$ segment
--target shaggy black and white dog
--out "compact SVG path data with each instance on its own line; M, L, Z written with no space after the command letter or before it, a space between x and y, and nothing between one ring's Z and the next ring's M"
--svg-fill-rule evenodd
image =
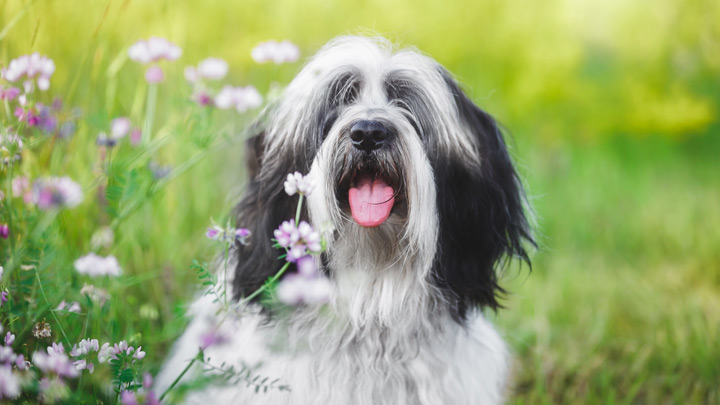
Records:
M287 87L279 101L269 109L263 132L249 141L250 182L238 209L237 225L252 230L251 244L238 247L233 262L232 294L236 300L256 290L283 265L270 241L280 223L294 216L298 199L282 192L287 173L309 173L317 184L301 215L323 233L328 249L317 259L317 267L332 280L333 290L328 306L304 305L288 317L277 318L260 309L226 323L232 330L231 342L210 347L205 354L218 364L261 364L255 372L288 385L291 391L272 390L258 394L244 384L207 388L186 398L192 403L343 404L492 404L502 402L509 370L508 350L499 335L480 310L499 307L498 269L511 257L527 260L526 245L534 245L526 216L524 193L501 133L492 117L473 104L446 70L433 59L412 49L396 50L383 38L339 37L322 48ZM195 318L179 342L158 379L159 391L168 386L198 350L199 335L215 320L217 307L208 296L195 302L190 313ZM372 207L363 211L353 206L359 190Z

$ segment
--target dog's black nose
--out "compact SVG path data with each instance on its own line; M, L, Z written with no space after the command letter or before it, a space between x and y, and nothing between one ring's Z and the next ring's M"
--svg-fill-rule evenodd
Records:
M377 121L367 120L363 120L355 122L350 130L350 137L355 148L368 152L378 149L387 141L390 135L390 131L381 123Z

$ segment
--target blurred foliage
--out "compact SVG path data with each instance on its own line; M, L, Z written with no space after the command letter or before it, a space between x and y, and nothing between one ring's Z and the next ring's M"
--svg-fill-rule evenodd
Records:
M125 49L137 39L160 33L184 48L183 63L193 63L211 54L228 59L239 81L253 82L263 76L264 68L250 64L249 49L266 38L289 39L299 43L308 54L336 35L361 32L380 33L402 44L416 45L455 72L481 103L516 130L521 125L534 128L534 136L545 138L592 138L613 133L641 135L661 133L676 136L704 133L715 120L720 90L717 75L720 70L720 4L714 0L592 1L552 0L540 3L517 0L464 1L394 0L348 2L259 0L238 2L208 1L79 1L69 5L59 0L5 1L0 20L6 25L23 10L27 12L7 31L0 52L2 60L34 50L52 55L60 64L55 80L63 87L81 86L70 93L81 101L104 96L110 103L110 114L124 105L137 89L114 89L107 63L116 62L111 70L120 69L125 59ZM282 71L283 79L291 78L293 70Z
M541 3L516 0L451 1L395 0L346 2L273 0L231 1L116 1L4 0L0 6L0 64L34 50L50 56L57 65L50 92L62 96L66 105L82 107L86 117L62 157L23 163L23 172L32 176L39 167L54 167L88 186L96 174L90 168L97 158L93 141L114 116L128 115L139 123L146 95L142 67L127 59L127 47L142 37L162 35L184 48L181 60L167 65L168 83L182 83L182 68L212 55L230 62L230 83L255 85L264 94L273 82L288 83L298 67L252 64L249 51L260 41L285 38L299 44L307 57L333 36L348 33L383 34L399 44L417 46L455 73L475 100L506 126L515 139L511 144L536 210L541 250L535 255L533 272L508 272L507 285L512 292L496 319L518 356L513 400L519 403L717 403L720 399L720 205L720 126L717 121L720 99L720 2L713 0L598 1L550 0ZM173 113L187 107L189 90L161 87L157 124L169 140L155 151L159 163L176 165L203 154L193 167L119 225L114 252L132 277L125 280L126 294L88 325L91 331L108 330L111 336L141 336L153 368L157 369L169 342L182 330L180 304L191 296L195 279L189 267L193 258L208 260L216 248L199 240L211 217L221 222L243 181L241 139L221 150L208 148L203 134L215 129L199 110L185 118ZM58 254L68 263L87 248L101 210L90 203L63 216L63 237L78 251ZM139 191L148 184L147 174L130 163L114 167ZM238 134L246 123L240 120L222 131ZM127 308L146 307L139 318ZM158 307L160 317L143 315Z

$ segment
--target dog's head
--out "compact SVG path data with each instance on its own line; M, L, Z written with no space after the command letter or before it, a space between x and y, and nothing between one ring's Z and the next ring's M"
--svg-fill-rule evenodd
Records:
M322 258L321 269L336 277L346 267L364 267L367 272L386 272L396 268L412 268L417 276L440 291L453 314L461 318L473 306L498 307L497 293L502 291L497 282L496 270L508 257L528 258L523 241L533 243L524 209L524 193L500 131L492 117L477 107L462 91L452 76L433 59L413 50L394 51L384 39L343 36L330 42L311 59L286 89L281 99L268 110L263 132L248 142L251 179L245 195L238 207L238 225L253 231L253 243L240 248L234 283L235 294L241 297L256 289L282 265L269 241L280 223L293 216L298 201L282 192L285 175L295 171L310 173L318 185L302 215L324 232L329 248Z

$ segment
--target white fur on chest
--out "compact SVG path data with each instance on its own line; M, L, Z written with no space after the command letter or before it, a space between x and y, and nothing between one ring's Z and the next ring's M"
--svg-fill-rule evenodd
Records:
M466 326L462 327L446 316L436 321L437 332L429 336L422 330L402 337L390 328L368 328L360 333L348 334L349 326L334 324L278 325L273 322L263 324L261 315L250 314L229 325L235 332L230 342L208 348L206 355L214 365L259 365L254 374L280 380L277 384L287 384L291 391L270 390L266 393L255 393L254 387L241 383L235 386L213 387L188 395L186 403L220 404L493 404L502 402L508 367L508 355L503 341L489 322L478 312L471 314ZM196 354L201 335L212 326L212 319L217 308L210 297L203 297L192 306L193 321L179 341L157 380L156 390L161 393ZM302 317L293 320L300 323Z

